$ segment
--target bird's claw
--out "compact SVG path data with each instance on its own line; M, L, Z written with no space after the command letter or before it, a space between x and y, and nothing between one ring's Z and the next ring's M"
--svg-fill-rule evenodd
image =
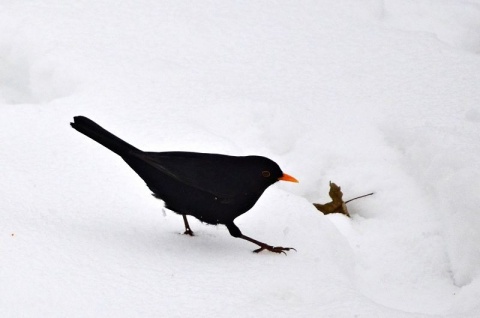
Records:
M277 247L266 245L265 246L261 246L261 247L253 251L254 253L258 253L266 249L267 250L276 253L280 254L281 253L287 256L286 251L288 251L292 250L296 251L296 249L291 247L281 247L277 246Z

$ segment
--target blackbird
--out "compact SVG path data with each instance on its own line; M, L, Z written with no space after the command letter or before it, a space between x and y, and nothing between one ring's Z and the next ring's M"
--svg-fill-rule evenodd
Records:
M220 154L188 152L144 152L129 144L106 130L88 118L81 116L76 116L71 126L78 131L94 140L120 156L145 182L155 197L164 201L167 208L183 216L185 227L185 234L194 235L188 223L186 215L191 215L203 222L214 225L224 224L232 236L249 241L260 246L254 252L265 250L277 253L284 253L294 248L286 247L274 247L244 235L234 223L234 219L251 209L265 190L271 185L280 180L298 182L295 178L284 173L275 162L267 158L259 156L232 156Z

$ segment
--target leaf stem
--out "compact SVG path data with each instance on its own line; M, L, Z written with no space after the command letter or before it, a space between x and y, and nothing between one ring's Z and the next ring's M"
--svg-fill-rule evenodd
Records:
M371 193L357 197L356 197L345 202L345 204L354 200L368 196L375 194L373 192Z

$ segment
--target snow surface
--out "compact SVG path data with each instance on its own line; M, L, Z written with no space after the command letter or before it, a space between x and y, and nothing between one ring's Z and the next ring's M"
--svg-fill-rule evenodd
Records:
M480 317L480 0L437 0L241 1L55 0L17 1L0 1L0 190L3 196L0 205L0 313L4 317ZM162 208L162 202L151 197L147 187L120 158L70 128L69 123L74 115L86 115L141 149L155 151L182 150L268 156L302 182L298 184L279 183L268 189L254 208L235 221L245 234L274 245L296 247L288 256L267 253L253 254L254 245L231 237L224 226L207 226L191 218L195 238L184 236L182 218ZM351 217L320 214L310 203L329 201L327 183L331 180L342 186L346 199L374 191L376 195L349 203Z

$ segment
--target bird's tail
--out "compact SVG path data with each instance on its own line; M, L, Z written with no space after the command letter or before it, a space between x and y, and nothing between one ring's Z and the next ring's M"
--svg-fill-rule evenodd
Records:
M71 126L78 131L94 140L119 155L124 156L129 154L133 152L141 151L106 130L91 120L83 116L76 116L73 123L71 123Z

